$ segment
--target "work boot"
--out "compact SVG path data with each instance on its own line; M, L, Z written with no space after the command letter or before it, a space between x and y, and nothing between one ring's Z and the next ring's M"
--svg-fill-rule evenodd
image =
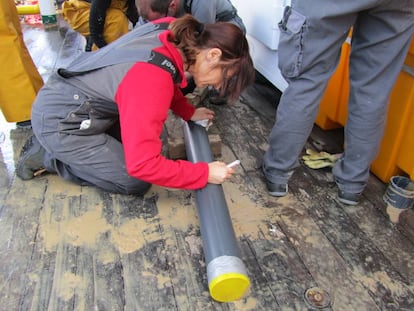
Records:
M361 193L355 193L347 192L342 190L338 190L338 201L346 205L357 205L359 202L361 197Z
M21 121L16 123L16 127L19 129L30 129L32 128L31 121L32 120L27 120L25 121Z
M44 172L44 160L45 150L33 134L27 141L23 147L21 152L20 157L16 167L16 175L23 180L29 180L33 178L39 174L39 172Z
M269 195L276 197L282 197L287 195L288 193L288 184L284 183L280 184L276 184L271 182L267 180L266 183Z
M220 92L213 88L209 88L208 91L207 98L208 96L208 101L210 104L219 105L223 105L227 104L227 97L220 96Z

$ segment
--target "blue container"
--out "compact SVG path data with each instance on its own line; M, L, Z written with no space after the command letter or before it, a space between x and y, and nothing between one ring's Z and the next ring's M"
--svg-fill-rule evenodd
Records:
M409 178L402 176L394 176L390 178L390 182L384 195L383 198L385 202L395 208L400 209L407 209L412 207L414 200L414 183Z

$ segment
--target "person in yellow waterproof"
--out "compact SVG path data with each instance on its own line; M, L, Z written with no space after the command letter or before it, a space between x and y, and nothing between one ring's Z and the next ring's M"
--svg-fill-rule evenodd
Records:
M0 74L0 108L7 122L16 122L17 126L24 127L25 125L30 126L31 112L32 104L39 90L43 85L43 80L38 71L30 55L24 42L20 23L16 7L14 0L2 0L0 3L0 60L1 65Z
M102 47L115 40L129 31L129 21L134 27L138 19L138 14L134 0L66 0L62 5L62 13L65 20L71 28L83 35L87 40L85 51L95 50Z

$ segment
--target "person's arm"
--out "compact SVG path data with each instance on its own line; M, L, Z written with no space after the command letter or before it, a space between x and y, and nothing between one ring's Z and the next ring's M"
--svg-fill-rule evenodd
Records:
M181 90L178 85L174 85L174 96L171 105L170 109L174 112L173 113L181 117L184 121L189 121L193 115L195 111L195 107L191 104L190 104L188 100L183 94Z
M90 39L99 49L107 44L104 38L104 29L106 14L106 12L109 7L111 3L111 0L91 0L91 5L90 10L89 21Z
M119 85L115 98L118 105L120 118L122 141L124 148L127 172L132 176L147 182L166 187L185 189L200 189L206 185L209 177L209 168L207 163L202 162L194 164L188 161L167 159L161 155L162 143L160 137L172 102L174 98L175 87L172 82L170 73L152 64L141 62L132 67ZM191 111L184 108L187 104L182 102L177 105L179 113L185 115Z

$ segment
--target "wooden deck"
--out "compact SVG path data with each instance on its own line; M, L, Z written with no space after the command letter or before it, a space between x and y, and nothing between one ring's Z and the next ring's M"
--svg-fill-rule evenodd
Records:
M414 239L411 209L403 214L398 225L391 222L382 198L386 186L372 175L360 205L353 207L344 206L336 201L336 189L329 169L313 170L301 165L291 180L289 196L276 199L267 195L260 168L262 156L267 147L267 136L272 126L279 92L267 84L258 82L244 94L234 106L210 106L217 114L214 125L222 140L222 154L219 159L230 162L237 158L242 162L233 179L223 186L237 239L252 285L243 299L229 303L220 303L211 299L208 290L202 242L193 192L168 189L153 186L145 197L110 194L93 187L82 187L66 182L54 175L45 175L30 181L23 181L16 177L14 170L21 148L32 130L17 130L14 125L1 120L0 147L0 310L193 310L197 311L212 310L318 310L305 302L304 292L311 287L323 288L332 302L325 310L414 310ZM41 26L24 26L25 40L42 75L46 80L51 71L70 62L83 48L84 39L60 22L60 27L46 30ZM342 151L342 130L323 131L315 127L306 147L333 153Z

